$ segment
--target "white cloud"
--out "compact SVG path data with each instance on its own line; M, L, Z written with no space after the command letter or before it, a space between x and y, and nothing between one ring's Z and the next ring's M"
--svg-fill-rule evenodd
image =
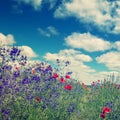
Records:
M96 58L96 59L98 63L102 63L103 64L111 70L115 70L120 71L120 52L115 52L111 51L113 52L109 52L102 55Z
M40 34L47 37L50 37L54 35L58 35L59 34L56 28L52 26L48 26L48 27L44 29L40 28L37 29Z
M27 4L29 4L34 7L35 10L38 10L40 7L42 3L42 0L20 0L16 2L20 3L22 3L20 2Z
M49 61L54 62L57 60L55 59L60 59L61 62L62 60L61 66L62 66L66 65L62 62L69 61L70 61L70 65L67 67L63 69L61 70L63 71L61 71L64 76L63 72L64 73L65 73L69 71L72 71L73 72L72 77L73 78L79 81L83 82L87 84L90 84L95 78L93 80L94 74L92 78L92 73L93 75L96 71L89 66L88 66L83 63L87 62L91 62L92 60L92 58L88 55L86 55L82 53L79 51L72 49L63 49L65 50L60 50L59 53L46 53L46 56L45 54L44 58Z
M6 35L5 35L1 33L0 34L0 44L3 45L13 45L15 43L14 36L10 34Z
M8 45L12 45L17 42L14 40L14 36L10 34L9 34L5 36L4 34L0 33L0 45L7 45L4 47L8 47ZM23 50L22 53L23 54L29 57L30 58L39 56L32 50L33 49L28 46L19 46L17 47Z
M39 57L38 56L33 50L31 50L33 49L28 46L19 46L20 50L21 48L22 50L21 54L25 55L29 58Z
M60 50L59 53L48 53L50 52L46 53L47 54L43 57L48 60L56 61L56 59L60 59L65 61L65 60L69 59L71 61L75 60L77 62L75 63L80 62L88 62L92 61L92 58L90 56L83 54L79 51L77 51L73 49L63 49L65 50Z
M42 5L49 4L49 9L53 9L57 2L57 0L18 0L20 1L16 0L14 0L20 4L21 3L27 4L32 6L35 10L39 10ZM16 9L16 8L15 7L15 9Z
M55 4L56 6L57 0L48 0L46 1L50 3L50 9L54 8Z
M73 16L82 21L86 23L92 23L97 26L102 30L109 32L115 33L120 33L120 22L119 24L120 18L120 1L115 1L111 2L104 0L72 0L71 2L69 1L70 2L63 1L63 3L59 6L57 10L55 11L54 16L57 17L61 18L69 16Z
M120 50L120 41L117 41L115 42L113 47L116 48L119 52Z
M65 65L64 62L68 60L71 64L67 67L66 67L59 72L59 74L60 72L63 76L66 72L71 71L74 73L70 76L74 79L77 80L86 84L91 84L94 80L94 82L98 80L102 80L103 81L104 79L111 80L110 76L114 73L115 77L116 77L115 80L117 80L117 76L120 74L116 70L120 69L120 53L116 52L112 52L96 58L96 59L98 63L102 63L106 65L110 70L111 71L105 71L97 72L96 70L85 64L85 62L93 62L91 57L82 53L79 51L72 49L63 49L65 50L61 50L57 53L51 53L49 52L45 54L44 58L48 61L55 63L56 59L60 59L60 66L64 66ZM120 80L116 82L119 82L120 84ZM118 64L117 62L118 60Z
M89 33L83 33L85 34L77 33L72 33L71 35L65 38L65 41L67 46L71 46L73 48L77 48L81 49L81 48L85 50L90 52L99 51L103 51L107 50L111 48L111 45L109 41L106 41L102 39L92 35Z
M55 35L59 34L56 29L52 26L48 26L47 29L51 34Z

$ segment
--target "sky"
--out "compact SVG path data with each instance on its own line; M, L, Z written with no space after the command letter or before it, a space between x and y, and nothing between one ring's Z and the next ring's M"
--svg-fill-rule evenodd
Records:
M63 61L70 61L70 65L63 70L68 71L72 71L73 73L71 77L77 80L86 84L90 84L94 81L97 81L98 79L102 80L107 77L111 74L119 75L120 71L120 0L0 0L0 41L1 45L15 45L24 48L24 53L28 56L30 60L38 60L43 61L41 60L47 61L54 64L57 58L61 61L61 66Z

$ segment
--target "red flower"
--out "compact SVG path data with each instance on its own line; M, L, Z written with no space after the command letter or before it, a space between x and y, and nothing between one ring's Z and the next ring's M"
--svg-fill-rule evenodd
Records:
M57 78L58 76L57 72L56 74L55 72L52 77L53 78Z
M65 83L67 81L63 80L65 79L61 77L60 80L60 82Z
M19 67L16 66L15 69L18 70L19 70Z
M65 78L70 79L70 75L67 74L65 77Z
M71 90L72 88L72 86L68 84L69 85L65 85L64 88L68 90Z
M41 100L39 96L36 96L35 99L37 102L40 102Z
M100 116L101 118L105 118L106 117L104 113L101 113Z
M100 82L100 80L97 81Z
M31 73L34 74L35 74L35 70L32 70Z
M112 110L108 107L104 107L102 110L103 113L110 113L111 111Z

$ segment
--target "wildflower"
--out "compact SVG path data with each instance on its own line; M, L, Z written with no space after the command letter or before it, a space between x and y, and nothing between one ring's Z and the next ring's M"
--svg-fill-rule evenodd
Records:
M3 88L1 84L0 86L0 91L1 93Z
M59 81L63 83L65 83L66 82L62 76Z
M70 113L74 112L75 106L74 105L70 105L67 109L67 112Z
M104 119L106 117L104 113L100 113L100 117Z
M40 77L36 75L34 75L33 77L32 75L32 80L35 80L37 84L38 83L40 82Z
M100 82L100 80L97 81Z
M52 67L49 65L46 67L46 71L53 71Z
M56 74L55 72L52 77L55 78L59 77L58 76L57 72Z
M70 63L71 62L67 61L65 63L66 66L70 65Z
M20 71L18 71L20 70L16 71L13 73L14 77L16 77L20 76Z
M107 102L106 101L105 106L111 108L114 106L114 103L110 101L111 102Z
M28 84L30 82L28 77L26 77L22 80L22 84Z
M31 73L34 74L35 74L35 70L32 70Z
M19 70L19 67L16 66L15 69L18 70Z
M19 56L21 51L17 48L13 47L11 51L10 50L10 55L11 57L16 55Z
M102 110L103 113L110 113L111 111L112 110L108 107L104 107Z
M67 74L65 77L65 78L70 79L70 75Z
M67 90L71 90L72 88L73 87L69 84L67 85L66 85L63 87Z
M95 86L95 82L93 80L92 85L93 86Z
M37 102L40 102L41 100L39 96L36 96L35 99Z
M60 63L60 60L58 59L55 60L57 61L55 62Z
M73 72L68 72L65 74L67 74L71 75L72 73Z

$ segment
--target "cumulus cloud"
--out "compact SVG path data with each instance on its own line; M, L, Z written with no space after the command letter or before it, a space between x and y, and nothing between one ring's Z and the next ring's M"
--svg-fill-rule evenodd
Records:
M77 62L88 62L92 61L92 58L90 56L83 54L79 51L77 51L73 49L63 49L65 50L60 50L59 53L48 53L50 52L46 53L46 55L44 57L45 59L55 61L56 59L65 60L69 59L71 61L75 60Z
M117 34L120 33L120 22L119 24L120 18L120 1L116 1L111 2L107 0L75 0L69 1L63 0L63 3L59 6L57 10L55 11L54 16L60 18L71 16L73 16L82 21L86 23L92 23L98 27L102 30L107 30L105 31L113 33Z
M116 41L113 46L115 48L119 51L120 51L120 41Z
M55 62L57 58L58 59L61 59L59 60L63 62L68 61L70 61L70 65L68 67L64 68L64 71L62 68L62 72L67 73L65 72L71 71L73 72L72 77L77 80L83 82L87 84L90 84L95 78L93 79L92 75L90 75L94 73L97 71L93 69L89 66L84 63L87 62L91 62L92 60L92 58L88 55L84 54L79 51L72 49L63 49L65 50L61 50L57 53L51 53L49 52L45 54L44 58L48 61ZM60 64L64 65L63 63Z
M32 6L33 6L35 10L38 10L40 7L42 3L42 0L20 0L15 2L28 4Z
M1 33L0 34L0 45L5 45L5 47L9 47L7 46L11 47L8 45L12 45L17 42L14 40L14 36L10 34L6 35L5 35ZM31 47L27 46L18 46L18 48L22 49L22 54L23 54L29 57L29 58L38 57L38 55L33 51Z
M38 57L38 55L33 51L31 47L27 46L19 46L20 49L22 49L22 53L21 51L22 54L28 56L26 57L30 58Z
M89 33L82 33L84 34L78 33L72 33L71 35L65 38L65 42L67 46L69 46L73 48L76 48L83 49L90 52L99 51L103 51L107 50L111 48L111 45L109 41L106 41L102 39L92 35Z
M49 4L49 9L53 9L57 2L57 0L18 0L20 1L16 0L15 1L20 4L21 3L27 4L32 6L35 10L39 10L40 9L42 5Z
M56 28L52 26L48 26L48 27L44 29L40 28L37 29L40 34L47 37L50 37L54 35L58 35L59 33Z
M114 51L110 52L109 52L97 57L96 59L98 63L104 64L105 66L109 68L109 70L115 70L120 71L120 52Z
M1 33L0 34L0 44L3 45L13 45L15 43L14 36L10 34L6 35L5 35Z
M117 83L119 82L120 84L120 80L118 81L117 76L118 76L120 71L119 72L120 66L120 53L118 52L110 52L102 55L96 58L97 62L101 64L101 63L106 65L105 66L109 68L109 71L101 71L99 72L88 65L84 64L87 62L93 62L93 59L88 55L84 54L81 52L77 50L71 49L63 49L65 50L61 50L57 53L51 53L49 52L44 55L44 58L48 61L55 63L56 59L60 59L61 63L59 64L62 66L64 66L63 62L68 61L66 60L70 61L70 65L69 66L64 68L60 73L62 73L63 76L66 72L71 71L73 72L72 77L74 79L81 82L82 84L82 82L86 84L91 84L94 80L94 82L98 80L102 80L103 81L104 79L109 80L111 80L111 75L113 75L114 74L116 78L114 79L118 82Z
M48 3L49 1L50 6L49 7L50 9L54 8L55 4L56 6L57 0L47 0Z

